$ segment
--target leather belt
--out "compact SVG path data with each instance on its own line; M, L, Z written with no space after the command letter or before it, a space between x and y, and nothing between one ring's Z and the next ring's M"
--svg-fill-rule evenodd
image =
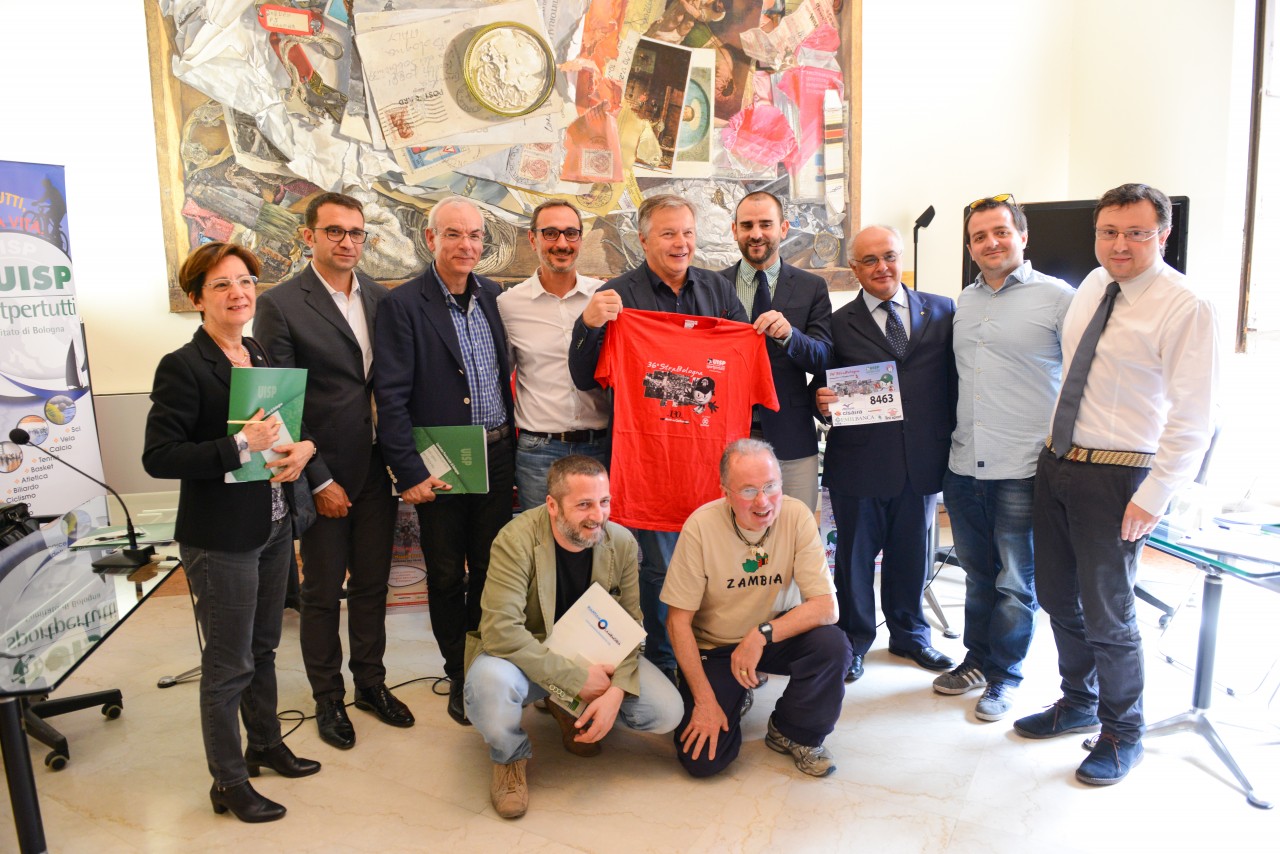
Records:
M552 433L523 429L521 433L532 437L556 440L566 444L595 442L607 437L608 433L607 429L594 430L590 429L556 432Z
M487 444L492 444L503 439L510 437L512 433L512 429L510 424L505 424L500 427L486 431L485 435Z
M1063 459L1075 462L1143 468L1150 468L1154 462L1155 454L1142 452L1088 449L1072 444L1071 448ZM1054 453L1052 439L1048 438L1045 443L1050 452Z

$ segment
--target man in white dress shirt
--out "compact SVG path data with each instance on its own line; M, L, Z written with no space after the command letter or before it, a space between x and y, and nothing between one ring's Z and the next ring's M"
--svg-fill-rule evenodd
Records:
M1017 720L1015 730L1026 738L1044 738L1101 728L1101 735L1075 776L1091 786L1118 783L1143 756L1143 653L1133 605L1137 558L1174 492L1194 478L1210 442L1218 355L1216 321L1211 303L1189 286L1184 275L1166 265L1162 256L1171 228L1171 205L1165 193L1143 184L1126 184L1104 193L1095 210L1095 253L1101 266L1084 279L1064 321L1062 340L1064 377L1054 414L1049 445L1038 460L1033 508L1037 595L1049 615L1058 651L1063 697L1045 711Z
M556 460L572 454L583 454L609 465L608 404L605 390L579 391L570 377L567 358L574 323L602 281L575 272L583 234L581 218L576 208L567 201L551 199L534 208L528 238L541 263L533 276L504 292L497 301L508 337L510 361L515 368L517 387L514 419L520 432L516 455L516 484L522 511L539 507L546 503L548 469Z

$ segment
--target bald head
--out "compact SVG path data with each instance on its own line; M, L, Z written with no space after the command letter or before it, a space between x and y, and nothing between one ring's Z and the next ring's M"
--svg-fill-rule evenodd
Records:
M874 225L860 230L853 240L853 270L861 286L877 299L888 300L897 292L900 282L900 267L903 250L901 234L893 227Z

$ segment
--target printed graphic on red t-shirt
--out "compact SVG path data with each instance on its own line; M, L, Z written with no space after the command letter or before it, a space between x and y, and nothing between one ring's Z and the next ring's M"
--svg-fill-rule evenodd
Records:
M765 341L749 324L715 318L626 309L608 326L596 372L597 381L614 392L611 478L612 520L630 527L678 532L692 510L720 496L718 462L727 443L749 435L752 406L758 403L776 411L778 407Z

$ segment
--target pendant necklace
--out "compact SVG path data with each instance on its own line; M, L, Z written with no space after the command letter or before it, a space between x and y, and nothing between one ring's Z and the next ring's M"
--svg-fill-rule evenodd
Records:
M758 541L753 543L745 536L738 524L732 508L730 508L731 523L738 538L747 548L747 555L743 565L744 571L751 572L767 566L769 559L769 554L764 547L772 529L772 524L768 527Z

